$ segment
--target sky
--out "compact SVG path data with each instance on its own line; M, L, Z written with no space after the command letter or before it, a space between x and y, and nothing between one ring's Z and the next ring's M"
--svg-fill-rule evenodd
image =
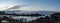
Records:
M16 10L29 11L56 11L60 12L60 0L0 0L0 11L7 10Z

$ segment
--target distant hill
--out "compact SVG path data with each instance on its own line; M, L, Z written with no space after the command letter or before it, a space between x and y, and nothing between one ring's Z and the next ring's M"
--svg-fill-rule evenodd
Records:
M48 15L55 13L54 11L5 11L6 13L11 14L13 13L18 14L37 14Z

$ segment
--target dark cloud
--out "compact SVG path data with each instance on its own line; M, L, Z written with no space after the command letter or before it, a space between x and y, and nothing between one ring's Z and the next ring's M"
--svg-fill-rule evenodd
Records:
M17 9L21 7L20 5L17 5L10 8L11 9Z
M29 5L17 5L15 6L14 6L8 9L18 9Z

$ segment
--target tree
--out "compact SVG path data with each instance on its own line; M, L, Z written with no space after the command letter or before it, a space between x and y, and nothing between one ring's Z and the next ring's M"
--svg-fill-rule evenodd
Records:
M5 12L4 11L0 11L0 14L5 14Z
M49 16L46 16L45 19L49 19Z
M3 19L10 19L6 16L3 16Z
M49 20L53 23L57 22L55 21L60 21L60 13L54 13L52 14L50 19L52 20Z
M58 20L59 17L60 19L60 13L55 13L50 16L52 17L56 20Z

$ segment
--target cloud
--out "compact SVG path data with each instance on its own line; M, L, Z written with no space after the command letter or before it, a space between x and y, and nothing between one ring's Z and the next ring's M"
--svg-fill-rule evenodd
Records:
M39 4L41 3L31 3L33 4L21 5L16 5L10 8L11 11L11 9L14 10L14 9L17 10L28 11L59 11L58 8L52 6L51 8L50 6L46 7Z
M16 5L10 8L11 9L18 9L26 6L28 5Z
M17 0L5 0L7 1L3 0L1 1L0 2L0 11L7 10L10 8L17 8L15 7L19 8L24 6L22 5L25 5L25 3L20 2ZM20 6L21 5L23 6Z
M15 5L17 6L14 6L8 9L16 9L20 8L20 5Z
M16 9L16 10L22 10L22 11L59 11L58 9L60 9L60 8L58 8L57 4L55 5L55 2L53 1L52 2L49 1L49 2L48 1L43 1L41 0L41 1L40 0L7 0L6 1L4 0L3 2L0 2L0 3L2 3L0 4L1 7L1 4L2 4L2 7L4 7L4 5L9 4L9 8L7 10L11 10L11 9L13 10ZM53 4L51 3L54 2ZM58 3L56 2L56 3ZM54 4L54 5L53 4ZM3 8L2 8L3 9ZM6 9L5 10L6 10Z

